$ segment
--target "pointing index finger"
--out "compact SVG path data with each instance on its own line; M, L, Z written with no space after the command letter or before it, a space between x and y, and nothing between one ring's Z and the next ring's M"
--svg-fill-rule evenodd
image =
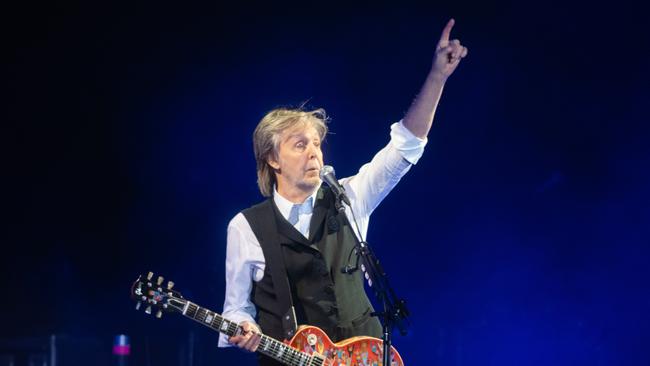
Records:
M448 44L450 36L451 31L455 23L455 21L452 17L448 22L442 32L439 44L440 44L440 47L446 47Z

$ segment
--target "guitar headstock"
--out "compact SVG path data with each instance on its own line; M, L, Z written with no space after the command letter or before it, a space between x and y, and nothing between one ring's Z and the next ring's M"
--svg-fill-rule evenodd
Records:
M174 283L170 281L163 285L164 279L162 276L158 276L156 280L153 280L154 274L150 272L145 276L139 276L137 280L133 283L131 290L131 296L133 300L137 301L136 310L139 310L143 304L146 305L145 313L151 314L153 309L157 309L155 317L160 318L164 312L182 312L187 302L178 291L173 290Z

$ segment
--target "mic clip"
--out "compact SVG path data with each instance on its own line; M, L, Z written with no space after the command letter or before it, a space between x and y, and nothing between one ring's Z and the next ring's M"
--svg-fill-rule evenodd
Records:
M341 268L341 273L346 274L351 274L359 269L359 267L357 266L351 267L353 266L347 265Z

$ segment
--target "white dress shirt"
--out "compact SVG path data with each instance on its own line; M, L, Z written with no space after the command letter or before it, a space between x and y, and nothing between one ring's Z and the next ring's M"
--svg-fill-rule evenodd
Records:
M362 236L366 237L369 219L371 213L399 181L404 174L416 163L422 155L427 139L419 139L399 122L391 125L391 139L387 146L378 152L370 162L362 166L356 175L340 180L351 202ZM226 290L223 313L225 318L239 323L246 320L255 323L256 309L250 298L253 283L261 280L264 274L265 262L261 246L244 215L240 212L230 221L227 231L226 276ZM293 203L274 191L273 199L283 217L288 220ZM300 214L298 222L294 226L307 237L312 213ZM229 347L226 336L220 334L219 347ZM350 208L346 206L346 216L352 222ZM317 190L311 196L311 204L315 205Z

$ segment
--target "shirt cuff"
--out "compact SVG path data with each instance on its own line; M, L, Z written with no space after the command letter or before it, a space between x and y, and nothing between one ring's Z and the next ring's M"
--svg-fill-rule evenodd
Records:
M392 124L391 127L391 143L400 153L405 160L414 165L415 165L422 155L426 144L428 140L426 137L423 139L416 136L404 126L401 120L400 121Z

